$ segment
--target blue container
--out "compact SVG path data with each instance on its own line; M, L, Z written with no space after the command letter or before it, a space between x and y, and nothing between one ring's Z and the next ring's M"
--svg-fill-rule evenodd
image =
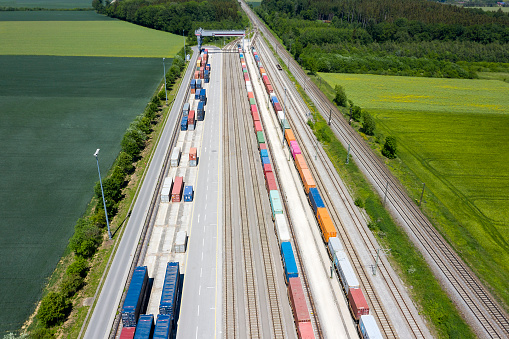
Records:
M273 106L274 104L275 103L279 102L276 96L271 96L271 102Z
M298 271L293 251L292 246L290 242L286 241L281 243L281 253L285 274L285 278L287 283L288 283L288 279L291 278L298 277Z
M204 102L200 101L198 104L197 113L197 118L195 118L199 121L203 121L204 119Z
M209 78L210 76L210 71L208 70L204 70L204 75L205 79Z
M263 149L261 150L260 151L260 156L262 157L266 157L270 156L268 155L268 151L267 149Z
M239 53L241 59L242 58L244 57L243 53Z
M137 324L134 339L150 339L152 336L153 331L154 327L154 317L151 313L150 315L141 315Z
M201 101L205 102L206 105L206 90L207 89L202 89L200 92L200 101Z
M146 295L148 283L148 271L146 266L140 266L135 268L131 280L122 309L122 319L123 327L135 327L138 319L139 313Z
M196 87L196 79L192 79L191 82L190 86L191 86L192 89L195 89Z
M159 314L157 317L156 325L154 330L153 339L168 339L169 337L170 332L171 328L171 317L168 315L163 315Z
M182 118L181 125L181 131L185 131L187 130L188 122L188 118L189 117L185 116Z
M199 100L200 99L200 95L201 91L202 90L198 89L195 91L195 100Z
M325 206L323 201L317 188L310 188L309 191L309 195L308 195L315 217L317 214L317 208L324 208Z
M262 165L266 164L270 164L270 159L267 157L261 157Z
M260 59L258 55L255 55L254 57L256 62L260 62Z
M202 83L201 79L196 79L196 89L201 89L202 87Z
M171 317L170 322L173 323L176 302L178 293L179 281L179 262L168 262L163 287L159 309L159 313L168 315Z
M193 187L191 186L185 186L184 191L184 202L192 202L193 200L194 193L193 191Z

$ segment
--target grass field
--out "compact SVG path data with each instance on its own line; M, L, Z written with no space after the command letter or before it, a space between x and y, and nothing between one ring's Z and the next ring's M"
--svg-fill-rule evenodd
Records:
M397 136L399 159L388 164L409 189L411 195L418 200L423 181L427 189L424 208L428 215L432 215L440 229L475 270L495 289L497 294L509 305L509 292L506 287L509 274L509 174L507 167L509 158L509 84L498 81L418 78L339 74L319 74L332 85L341 84L345 88L348 98L375 116L379 130L385 135Z
M0 7L18 7L37 8L60 9L85 8L92 8L92 0L0 0Z
M495 6L491 7L466 7L468 8L472 8L481 9L485 11L498 11L500 9L504 12L509 12L509 7L502 7Z
M19 17L18 21L0 21L0 30L2 38L2 44L0 44L0 55L44 55L67 56L96 56L119 57L173 57L183 46L183 38L176 35L139 26L119 20L104 20L103 16L90 12L71 12L62 14L51 12L19 12L10 16ZM39 21L31 21L21 20L23 13L32 20L39 16ZM90 17L88 21L84 21L86 17ZM53 17L53 22L47 19ZM61 19L67 17L67 22ZM73 18L75 14L77 21Z

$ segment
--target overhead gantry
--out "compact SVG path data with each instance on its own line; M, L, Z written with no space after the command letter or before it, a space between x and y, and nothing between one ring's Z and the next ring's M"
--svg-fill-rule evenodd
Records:
M244 37L245 35L245 30L233 30L229 31L225 30L205 30L201 28L195 30L195 34L197 37L199 50L201 50L202 38L203 37L209 36L216 37Z

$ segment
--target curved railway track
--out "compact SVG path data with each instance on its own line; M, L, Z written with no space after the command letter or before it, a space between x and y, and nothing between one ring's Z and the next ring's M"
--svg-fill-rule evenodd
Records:
M425 256L428 262L434 264L432 268L436 275L441 274L454 290L456 295L449 294L453 299L460 300L460 306L469 313L467 317L476 330L478 335L494 338L503 338L509 336L509 319L507 315L473 273L431 224L380 160L360 138L358 134L351 128L341 114L322 92L312 83L304 72L253 13L246 10L252 21L256 23L273 46L278 46L278 53L284 60L288 60L296 80L306 88L308 94L322 115L326 117L332 112L332 126L344 145L352 145L356 155L356 162L365 169L368 177L381 194L389 187L387 191L387 202L393 209L393 213L398 216ZM294 87L289 88L296 92Z

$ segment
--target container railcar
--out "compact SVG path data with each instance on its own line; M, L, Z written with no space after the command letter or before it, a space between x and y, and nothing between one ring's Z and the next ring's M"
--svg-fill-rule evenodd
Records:
M322 237L325 243L328 243L330 237L336 237L337 233L328 212L326 208L318 208L317 211L317 217L320 228L321 229Z
M376 323L376 321L373 315L362 315L360 318L358 326L359 332L361 336L361 338L366 339L383 339L383 337Z
M305 297L300 278L296 277L288 278L288 288L290 299L291 304L294 316L294 319L297 324L301 322L309 322L311 321Z
M289 242L281 242L281 253L284 271L285 273L285 280L287 284L289 278L298 278L299 275L291 243Z
M269 193L270 198L270 202L272 213L273 219L274 219L276 214L283 214L282 204L281 201L279 193L277 190L271 190Z
M280 246L283 242L288 242L291 240L291 236L289 227L286 218L283 214L277 214L275 218L276 235L277 235Z

